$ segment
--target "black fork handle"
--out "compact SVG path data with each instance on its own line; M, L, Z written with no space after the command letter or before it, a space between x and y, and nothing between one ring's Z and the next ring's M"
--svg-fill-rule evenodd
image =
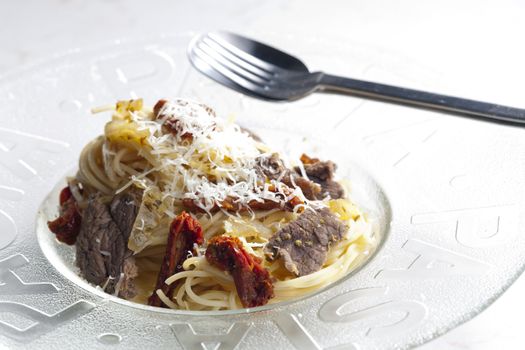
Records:
M320 86L322 90L348 93L354 95L382 101L393 102L409 106L420 107L452 113L497 120L525 124L525 109L516 108L473 100L444 95L428 92L365 81L324 74L323 74L319 81Z

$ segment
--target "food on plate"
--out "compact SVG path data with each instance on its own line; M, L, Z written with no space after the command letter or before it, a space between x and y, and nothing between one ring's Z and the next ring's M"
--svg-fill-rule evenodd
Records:
M294 160L274 150L252 132L219 117L206 105L188 100L159 100L152 109L144 106L141 99L117 102L114 106L95 109L94 112L113 111L112 118L105 126L104 133L85 146L80 155L78 173L67 180L67 186L59 193L59 216L47 224L60 242L74 246L77 265L83 278L107 293L132 301L153 306L187 310L223 310L253 307L298 298L316 291L346 275L373 251L377 244L370 220L350 199L348 191L335 176L337 165L331 161L303 155Z

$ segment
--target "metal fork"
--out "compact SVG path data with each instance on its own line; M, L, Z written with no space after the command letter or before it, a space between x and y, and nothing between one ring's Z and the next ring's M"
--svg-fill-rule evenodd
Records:
M196 37L189 45L188 56L195 68L216 81L247 95L267 100L295 100L317 91L333 91L377 100L442 111L450 113L520 123L525 123L525 110L501 105L416 90L326 74L322 72L310 72L304 63L297 58L270 46L236 34L225 32L213 32Z

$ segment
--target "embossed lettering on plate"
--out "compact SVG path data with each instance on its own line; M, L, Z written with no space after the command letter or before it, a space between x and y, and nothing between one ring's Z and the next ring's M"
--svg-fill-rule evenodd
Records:
M420 152L423 144L429 141L438 131L434 123L428 121L424 121L385 131L364 137L363 140L369 147L377 151L381 158L385 158L385 161L389 162L393 167L397 166L415 152Z
M17 228L12 218L8 214L1 210L0 211L0 250L5 248L12 243L15 238L17 234Z
M24 195L25 194L23 190L13 187L0 185L0 199L3 199L13 201L18 201L22 199ZM1 243L0 246L1 248Z
M212 344L216 345L208 349L221 350L234 350L248 333L252 327L252 324L240 323L233 323L229 329L225 333L219 334L201 333L197 333L189 323L185 323L183 324L172 324L170 325L177 339L184 349L189 350L198 350L207 349L206 344L210 345Z
M53 283L43 282L29 283L22 281L18 275L13 271L28 264L29 262L27 258L21 254L16 254L0 261L0 295L13 295L36 294L46 294L55 293L59 290Z
M478 275L484 273L492 266L486 263L455 252L429 243L414 239L409 239L402 248L417 255L406 269L387 269L379 271L375 278L380 280L383 279L407 279L405 280L436 278L441 277L449 277L455 275Z
M48 314L36 309L21 303L0 301L0 312L12 313L26 318L35 322L31 326L21 329L14 325L0 321L0 334L11 338L20 342L27 343L33 340L37 337L48 332L52 331L65 323L77 318L93 309L95 305L89 302L82 300L70 305L61 311L52 314Z
M292 343L296 349L305 350L319 350L323 349L308 332L295 315L284 312L281 312L275 319L276 323L287 338ZM325 348L327 349L334 350L338 348L352 350L358 350L357 344L352 343L341 345L334 347Z
M164 52L158 51L143 51L119 56L99 62L97 65L98 70L102 78L118 98L122 98L130 96L134 99L138 97L134 89L145 86L152 85L159 82L168 81L173 74L175 64L172 58Z
M32 178L38 174L39 168L45 166L39 160L39 156L42 152L54 154L62 152L64 149L70 147L67 143L15 130L0 127L0 164L16 176L23 180L27 180Z
M319 311L319 316L321 320L328 322L355 322L359 320L397 313L402 313L403 315L400 319L390 324L377 327L371 327L366 331L366 335L370 337L377 337L390 336L403 333L422 322L425 319L428 312L427 307L419 301L409 300L393 300L377 303L376 305L355 311L343 313L342 309L357 299L370 298L376 299L388 294L388 287L372 287L370 288L358 289L347 292L337 296L331 299L324 304Z
M517 207L513 205L499 206L477 208L472 208L439 212L423 213L412 216L411 223L417 225L439 223L451 223L450 231L454 231L456 240L461 244L470 247L477 248L501 244L509 241L518 233L518 216Z
M295 315L284 312L281 312L275 319L276 323L289 340L297 349L314 350L322 349L299 321Z

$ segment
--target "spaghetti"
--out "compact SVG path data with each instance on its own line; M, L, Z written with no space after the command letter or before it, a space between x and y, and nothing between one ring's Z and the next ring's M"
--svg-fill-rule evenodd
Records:
M313 172L318 165L327 163L304 156L297 162L295 171L269 147L235 124L218 118L209 107L192 101L178 100L171 102L161 100L154 108L143 107L142 100L119 101L115 106L98 109L94 112L113 110L112 120L106 124L104 133L86 145L80 156L78 174L68 182L71 195L83 216L94 197L113 208L115 199L133 189L142 194L129 233L127 248L136 270L133 280L135 290L130 300L146 304L153 294L166 307L187 310L228 310L246 307L247 303L239 298L239 282L258 269L268 274L272 289L269 304L299 298L327 286L355 269L375 248L377 240L368 217L347 197L340 195L339 185L329 177ZM326 215L336 218L345 231L320 248L310 238L320 236L314 231L302 241L291 232L292 245L278 247L273 257L268 252L288 228L309 211L316 212L322 224ZM179 266L172 268L170 276L158 276L166 257L169 241L184 233L170 232L170 224L184 212L189 212L202 230L204 242L186 250ZM243 256L253 260L245 271L226 270L210 260L208 253L210 240L222 236L235 238ZM288 266L304 261L304 254L322 254L315 271L302 275ZM117 278L115 294L126 284L123 280L125 272L122 267L120 276L108 276L108 280ZM158 279L170 288L158 288Z

